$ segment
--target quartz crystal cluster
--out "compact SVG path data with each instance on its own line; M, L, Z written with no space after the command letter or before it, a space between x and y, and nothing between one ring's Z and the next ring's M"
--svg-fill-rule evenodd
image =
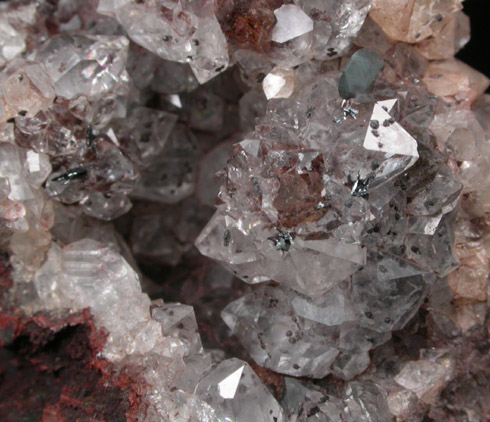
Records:
M469 41L470 25L460 0L15 0L0 3L0 410L6 421L35 420L50 422L74 420L164 422L364 422L490 421L489 299L490 215L490 113L489 78L453 57Z

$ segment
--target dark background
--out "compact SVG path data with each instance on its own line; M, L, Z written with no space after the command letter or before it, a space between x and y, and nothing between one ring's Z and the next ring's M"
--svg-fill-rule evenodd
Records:
M463 3L464 7L462 11L470 17L471 27L471 38L468 44L457 54L457 58L467 63L490 78L490 0L467 0ZM490 93L490 88L486 91Z

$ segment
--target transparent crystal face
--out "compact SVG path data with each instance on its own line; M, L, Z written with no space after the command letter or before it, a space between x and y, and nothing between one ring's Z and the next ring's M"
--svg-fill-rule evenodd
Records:
M117 83L123 72L127 58L128 40L124 37L102 36L83 36L77 35L72 37L64 35L50 39L39 52L36 59L44 63L55 87L56 94L70 100L80 94L89 97L101 96L111 90Z
M470 19L461 11L462 0L326 0L134 0L0 1L0 357L0 407L7 420L121 420L189 422L364 422L489 421L488 294L490 243L490 98L486 92L490 79L454 57L469 40Z
M104 14L115 17L128 33L129 37L138 44L164 59L184 63L189 63L197 79L201 84L206 82L227 68L229 63L226 40L213 11L213 1L207 1L194 4L186 1L170 2L149 1L140 3L128 1L99 2L98 12Z

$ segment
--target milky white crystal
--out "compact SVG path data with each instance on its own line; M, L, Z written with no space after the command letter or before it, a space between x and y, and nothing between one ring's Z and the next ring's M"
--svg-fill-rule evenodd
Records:
M429 401L433 399L451 377L454 369L454 363L448 356L437 359L427 359L421 358L420 360L407 362L399 373L393 378L397 383L407 389L415 393L418 397L424 401Z
M263 87L264 93L267 99L278 98L287 98L291 96L294 91L294 71L277 68L275 68L265 77L263 83Z
M25 42L21 34L12 27L9 23L7 19L0 17L0 65L3 65L7 62L18 56L25 48Z
M312 31L313 29L313 21L299 6L293 5L284 5L274 11L277 21L272 33L272 41L279 43L284 43L288 41Z

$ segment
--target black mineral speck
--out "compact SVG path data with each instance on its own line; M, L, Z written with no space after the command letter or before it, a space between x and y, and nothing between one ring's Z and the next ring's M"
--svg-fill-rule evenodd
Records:
M320 408L317 406L316 406L312 408L307 412L307 417L310 417L315 415L320 412Z
M413 246L412 245L411 250L414 253L418 253L416 254L420 253L420 248L416 247L418 246Z
M229 245L231 238L231 234L229 230L225 230L223 236L223 243L225 247L229 246Z

